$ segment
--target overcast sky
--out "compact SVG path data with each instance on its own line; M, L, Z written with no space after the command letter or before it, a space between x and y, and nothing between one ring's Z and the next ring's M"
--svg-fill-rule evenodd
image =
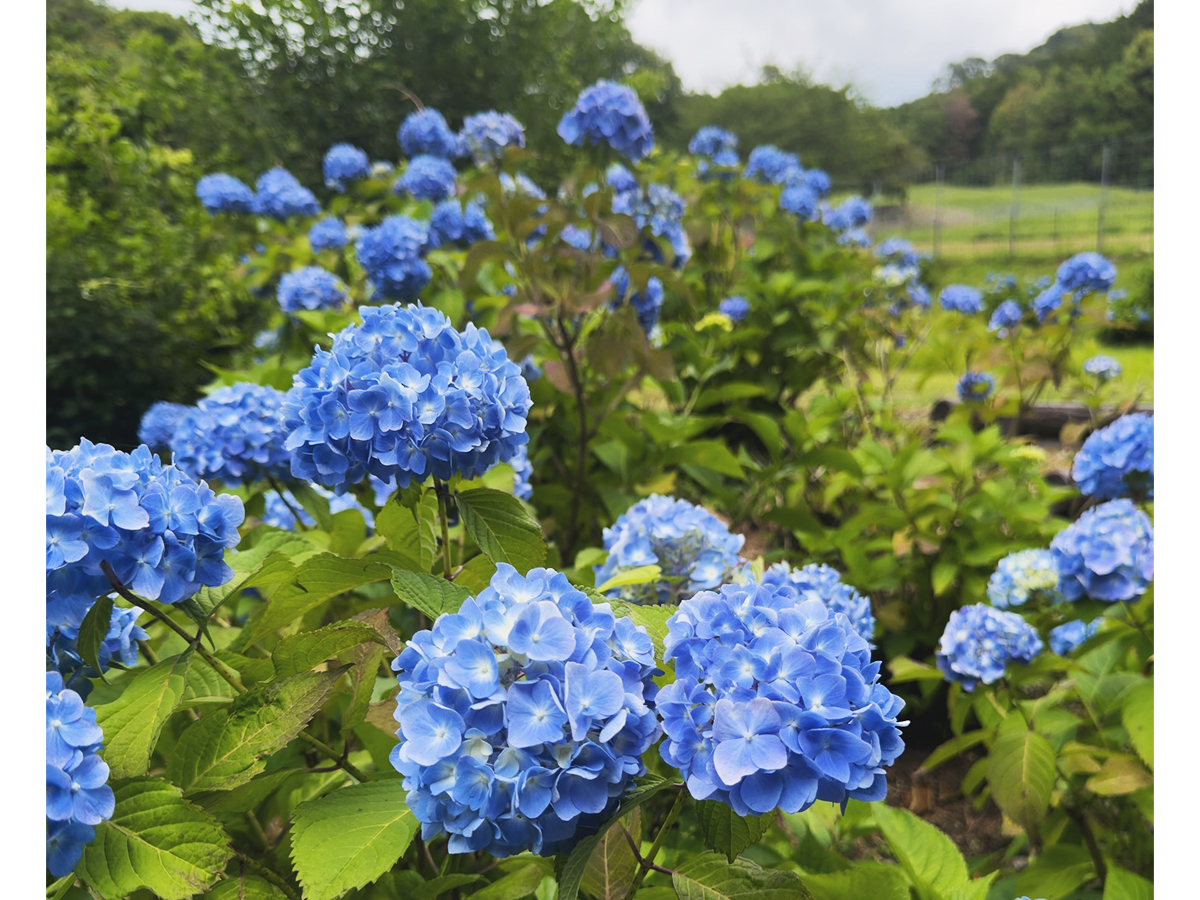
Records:
M715 92L737 83L754 83L763 64L773 64L788 72L800 66L819 81L836 85L853 84L861 95L876 105L890 106L923 96L947 63L972 56L990 59L1007 52L1026 52L1063 25L1108 21L1136 6L1136 0L634 0L628 23L635 39L669 59L688 90ZM114 5L184 14L192 5L191 0L115 0Z

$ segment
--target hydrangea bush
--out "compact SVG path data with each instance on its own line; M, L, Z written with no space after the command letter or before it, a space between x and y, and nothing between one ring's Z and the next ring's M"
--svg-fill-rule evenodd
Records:
M980 684L992 684L1004 676L1007 667L1012 663L1027 663L1040 653L1044 645L1036 630L1018 614L978 604L965 606L952 613L941 638L936 658L938 666L949 680L959 683L969 692Z

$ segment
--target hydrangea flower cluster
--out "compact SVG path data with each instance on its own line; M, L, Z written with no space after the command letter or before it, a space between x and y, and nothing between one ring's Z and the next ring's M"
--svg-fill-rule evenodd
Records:
M1003 295L1016 290L1017 286L1017 279L1015 275L1011 273L1005 273L989 272L985 277L985 287L989 295Z
M632 217L639 229L669 240L677 262L686 261L692 252L682 222L686 206L684 200L667 186L656 183L649 185L645 191L641 190L633 176L622 166L613 165L606 174L606 180L614 189L612 212Z
M110 618L110 626L100 645L98 656L100 671L96 671L80 657L77 645L79 628L73 625L47 626L47 666L62 675L67 687L77 690L85 699L92 687L87 679L97 677L109 668L113 660L128 669L136 665L138 658L138 641L146 640L149 636L136 622L142 611L135 607L125 608L113 607Z
M533 468L528 456L528 445L522 445L518 449L516 454L507 461L512 467L514 471L513 484L513 495L521 500L532 501L532 488L530 481L533 474Z
M780 209L805 221L814 221L820 208L820 196L805 183L787 184L780 194L779 205Z
M323 161L323 173L327 187L343 192L350 181L367 177L371 174L371 166L367 154L362 150L347 143L340 143L332 146L326 154Z
M180 418L190 408L182 404L160 401L151 405L144 414L140 422L138 434L139 441L154 450L168 449L175 428Z
M837 238L837 243L840 245L864 248L869 248L872 244L872 240L869 233L865 229L859 228L852 228L840 233Z
M316 222L309 231L308 237L311 248L315 252L327 249L339 250L347 244L349 239L346 229L341 220L334 216L330 216Z
M413 113L406 117L398 131L397 137L404 154L410 157L429 155L448 160L459 156L460 140L450 129L441 113L433 109L425 109Z
M1032 302L1032 307L1039 323L1043 323L1061 306L1066 294L1061 285L1053 284L1039 293Z
M939 295L939 300L943 309L969 314L979 313L983 308L983 300L981 291L968 285L955 285L946 286Z
M429 222L428 248L432 249L451 244L465 247L479 241L496 239L491 222L487 219L482 203L477 200L469 201L464 208L457 199L447 199L438 204L434 209Z
M610 309L617 310L628 301L636 312L639 323L648 336L653 334L658 324L664 297L664 288L661 279L655 276L648 277L645 290L630 293L631 287L628 276L623 267L618 267L611 277L615 290L614 298L610 303Z
M1060 578L1059 588L1066 599L1072 601L1084 598L1110 602L1135 600L1141 597L1153 577L1153 531L1148 517L1128 499L1116 499L1086 511L1080 518L1054 537L1050 546Z
M455 169L449 161L437 156L425 154L411 158L404 172L396 181L393 189L396 193L407 192L418 200L439 201L454 197L457 189Z
M441 615L431 629L417 633L393 664L400 685L396 714L400 741L390 758L403 777L409 806L422 824L423 840L448 832L451 854L484 850L500 858L527 850L546 856L570 848L579 839L595 831L645 769L641 758L661 732L652 704L656 693L653 645L645 630L626 618L615 618L608 604L594 604L553 569L534 568L524 577L502 562L488 587L453 614Z
M952 611L936 652L936 663L948 680L962 684L965 690L972 691L979 683L990 684L1001 678L1010 662L1029 663L1044 647L1036 630L1019 615L977 603Z
M897 237L891 237L879 244L875 249L875 255L880 259L888 263L892 263L907 268L918 267L924 256L916 250L911 242L903 238Z
M879 682L880 663L870 661L870 646L844 615L832 612L818 599L803 599L790 585L723 585L719 592L703 591L685 601L668 621L665 660L675 659L676 681L661 690L656 701L667 737L660 749L664 760L679 769L693 798L724 801L739 815L762 815L779 807L787 812L801 812L819 799L843 804L850 799L877 801L886 796L886 766L891 765L904 749L896 717L904 703Z
M290 172L280 167L275 167L260 176L256 183L256 191L252 203L252 212L258 215L284 220L293 216L315 216L319 211L319 206L314 195L297 180Z
M563 116L557 127L557 133L566 143L576 146L588 145L607 146L635 162L647 155L654 146L652 126L641 102L634 91L627 86L605 80L601 80L583 90L577 99L575 106Z
M61 675L56 672L46 672L46 781L47 867L54 877L61 877L72 871L80 860L84 846L94 838L94 826L110 818L115 810L115 795L108 785L109 767L99 756L103 734L96 722L95 711L84 706L82 699L76 692L66 688Z
M1019 325L1023 317L1023 310L1018 302L1010 299L1002 302L993 312L988 325L989 331L995 332L1001 338L1006 337L1011 329Z
M240 213L251 213L254 200L254 192L238 178L224 173L211 173L199 178L196 187L196 195L209 213L214 215L221 212Z
M773 145L760 145L750 152L744 174L746 178L751 178L765 184L783 184L792 175L802 173L799 156L786 152Z
M702 126L687 145L690 153L703 157L699 162L698 170L701 178L708 177L712 167L729 168L736 167L739 163L737 151L737 135L716 126Z
M356 254L373 286L375 299L388 298L400 300L415 300L431 278L433 272L423 258L429 244L429 230L424 224L408 217L395 215L385 218L379 226L365 230L356 243Z
M106 562L119 580L146 599L172 604L191 596L202 586L220 586L232 578L232 570L224 563L224 550L236 546L244 513L241 501L232 495L217 495L202 481L198 483L175 466L165 465L144 445L129 454L84 440L70 451L47 451L47 626L61 631L79 626L95 599L113 590L101 567Z
M817 599L824 603L832 613L840 613L848 618L858 634L870 643L875 629L875 622L869 597L860 595L855 588L841 581L841 575L836 569L824 564L809 564L799 569L792 569L788 564L780 562L765 570L760 580L761 584L790 586L797 592L802 600Z
M1098 618L1087 624L1078 620L1067 622L1052 629L1049 634L1049 640L1051 651L1060 656L1067 656L1098 632L1102 619Z
M283 393L271 387L245 383L219 388L180 417L171 441L173 463L194 478L219 480L228 485L244 484L266 477L289 478L290 458L284 446Z
M500 460L510 458L526 440L526 417L531 404L528 386L516 364L494 346L487 332L469 324L459 333L441 311L417 305L361 308L362 325L351 325L335 336L331 351L317 350L311 365L297 374L284 406L287 450L292 452L291 474L342 492L349 486L364 481L369 473L384 481L395 477L400 488L432 476L446 480L457 474L473 479Z
M1153 497L1154 443L1154 422L1152 417L1144 413L1133 413L1120 418L1090 435L1075 456L1071 475L1083 495L1100 500L1107 500L1130 495L1141 498Z
M521 148L525 147L524 127L513 115L492 110L465 117L460 137L477 165L497 161L502 157L505 147L515 147Z
M1085 373L1092 376L1102 383L1120 376L1122 372L1122 367L1116 359L1106 355L1097 355L1084 362L1082 368Z
M820 169L805 169L799 176L799 183L801 183L819 197L824 197L829 191L831 187L831 179L825 171ZM794 171L789 177L789 180L798 176Z
M871 204L860 196L853 196L848 198L836 207L827 209L823 217L824 223L834 231L845 232L860 228L870 222L873 212Z
M297 514L303 527L311 527L315 525L315 520L301 505L290 490L284 489L282 496L272 491L265 494L265 509L262 519L264 523L283 530L295 530L297 525ZM351 509L357 510L362 514L368 529L374 528L374 514L364 507L352 493L346 493L339 496L313 483L311 489L329 502L330 513L334 514Z
M653 584L628 585L609 590L607 595L638 604L672 604L700 590L714 589L727 580L740 563L738 555L746 539L741 535L732 534L726 525L706 509L683 500L655 494L637 503L620 516L612 527L604 529L604 547L609 555L603 564L595 567L595 579L598 586L623 570L650 565L660 565L662 578Z
M1062 263L1056 274L1056 282L1064 291L1079 294L1108 291L1115 280L1117 272L1115 266L1106 258L1097 252L1085 252L1076 255Z
M346 288L334 274L318 266L308 266L298 270L286 273L281 277L277 291L277 300L281 309L285 312L293 312L304 310L334 309L346 302Z
M748 314L751 306L745 297L739 295L725 298L719 304L718 308L720 313L728 317L732 322L736 323L742 321Z
M988 583L987 591L988 599L994 607L1002 609L1039 601L1051 604L1061 599L1058 590L1059 577L1053 554L1048 549L1027 549L1014 552L1000 560Z
M961 401L965 403L981 402L990 397L994 389L995 381L993 376L987 373L968 371L960 379L956 386L957 393Z

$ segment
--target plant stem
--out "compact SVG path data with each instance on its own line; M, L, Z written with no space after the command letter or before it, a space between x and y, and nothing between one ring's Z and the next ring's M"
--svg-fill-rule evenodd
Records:
M226 844L238 859L277 887L291 900L301 900L300 896L295 889L276 873L231 844Z
M434 478L434 488L438 503L438 507L442 536L443 560L443 576L450 581L452 570L449 537L448 512L446 495L447 495L446 487L440 480Z
M294 518L297 530L302 531L307 530L308 526L304 523L299 512L289 503L284 494L284 490L272 476L268 474L265 477Z
M686 791L681 789L677 794L675 801L657 834L646 857L640 861L640 868L626 896L626 900L633 897L640 888L643 881L652 866L665 841L666 837L682 810Z

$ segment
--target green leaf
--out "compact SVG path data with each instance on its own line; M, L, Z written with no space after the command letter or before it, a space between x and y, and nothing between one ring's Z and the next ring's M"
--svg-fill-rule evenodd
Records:
M291 857L307 900L332 900L350 890L374 881L397 863L419 830L419 823L405 802L405 792L399 778L347 786L320 798L300 804L292 815Z
M227 845L229 838L215 819L183 798L179 788L160 779L139 778L113 784L116 805L112 818L95 827L96 838L85 847L77 874L106 900L122 900L142 888L147 888L163 900L182 900L206 889L221 873L231 854Z
M1134 757L1121 754L1115 754L1108 757L1102 765L1100 771L1090 777L1084 786L1089 790L1103 796L1115 796L1124 795L1153 784L1153 775L1144 768Z
M744 472L738 460L722 442L713 440L694 440L682 445L670 448L662 455L661 468L680 465L690 465L714 471L721 474L736 478L745 478Z
M250 871L244 871L237 875L227 878L216 885L213 890L204 895L206 900L287 900L287 895L279 888Z
M190 666L185 674L185 683L182 697L177 708L183 710L214 704L222 704L230 702L236 695L235 690L207 663L202 660L199 664Z
M857 479L862 479L863 472L856 458L847 450L835 447L824 447L811 450L804 454L800 459L801 463L812 468L821 467L835 471L845 472Z
M276 679L281 680L310 670L347 649L366 643L386 644L384 637L377 629L363 622L350 620L335 623L313 631L293 635L281 641L272 654Z
M803 883L811 892L815 900L910 900L910 884L900 867L860 861L851 868L838 872L819 874L810 873L802 876Z
M317 493L309 483L300 481L289 483L289 489L304 511L308 513L321 531L330 532L333 527L333 521L328 500Z
M484 554L494 563L508 562L523 574L529 569L543 565L546 559L546 549L540 527L519 500L508 494L488 488L478 488L457 493L456 500L464 529Z
M731 863L715 852L708 851L690 859L676 871L671 880L680 900L734 900L739 897L745 900L812 900L813 896L794 872L764 870L752 861L740 858Z
M414 887L405 894L405 900L431 900L451 890L484 881L486 880L479 875L461 874L450 874L437 877Z
M597 585L595 590L602 593L617 587L650 583L657 581L661 576L661 567L657 565L647 565L629 568L619 571L601 585Z
M103 672L99 659L99 651L111 626L111 616L114 604L110 597L102 596L96 600L86 614L79 628L76 645L81 659L96 672Z
M1036 732L1030 731L1018 716L1010 716L1001 727L997 739L989 751L987 779L993 798L1002 811L1024 828L1032 829L1042 820L1048 807L1055 779L1055 752L1048 740Z
M1082 846L1070 844L1058 844L1047 849L1017 875L1016 892L1034 898L1065 898L1095 876L1094 866L1088 851Z
M948 896L953 891L968 884L969 874L964 859L951 839L934 826L925 822L906 809L890 807L881 803L873 805L874 818L895 856L924 900Z
M637 625L643 626L654 643L656 658L661 660L665 651L664 642L668 632L667 620L678 610L674 606L642 606L606 597L600 596L599 599L593 598L594 602L606 602L611 606L615 616L628 616Z
M1125 700L1122 712L1123 723L1130 736L1130 741L1140 759L1153 771L1154 741L1153 725L1154 717L1154 693L1153 682L1149 680L1130 691Z
M731 863L747 848L756 842L768 831L775 820L776 815L773 811L764 815L743 817L736 814L727 804L717 801L700 801L697 805L697 814L704 846L725 855Z
M519 900L532 894L545 877L553 873L549 861L534 857L526 859L527 864L509 872L494 882L471 894L471 900Z
M467 561L454 576L454 583L467 589L472 595L476 595L489 586L490 582L496 571L496 565L484 555L478 555Z
M394 568L391 580L393 589L401 601L425 614L432 622L444 613L456 613L462 605L471 595L467 589L437 576L422 574Z
M935 595L941 596L953 585L958 572L958 565L952 560L939 558L932 568L931 579L932 588Z
M1146 879L1110 863L1108 867L1104 887L1103 900L1153 900L1153 884Z
M265 758L290 742L306 725L323 703L346 666L332 671L302 674L284 681L253 689L240 696L226 708L210 712L183 732L168 761L167 776L188 793L203 790L226 790L247 782L263 769Z
M114 701L95 707L97 723L104 732L104 760L109 766L111 779L121 779L145 774L162 728L183 697L191 653L187 652L179 656L164 660L126 680L122 692Z
M431 492L422 496L415 510L396 502L387 502L376 518L376 533L383 537L391 550L402 557L405 564L413 571L429 573L437 553L437 500Z
M899 656L892 659L888 664L892 676L887 680L892 684L923 680L938 681L944 681L946 676L937 667L922 663L903 656Z
M283 583L293 577L298 562L319 552L312 543L290 532L267 533L253 548L228 554L225 561L234 571L234 576L223 585L216 587L203 587L189 599L177 605L196 623L205 628L212 613L227 599L238 591L253 587L272 587Z
M920 770L931 771L939 765L948 760L957 756L967 749L983 741L988 735L988 731L981 729L959 735L942 744L937 748L921 763Z
M629 840L630 836L637 844L640 834L639 811L635 809L632 815L628 838L622 822L611 826L599 839L590 856L580 885L586 893L598 900L623 900L633 883L639 867Z

